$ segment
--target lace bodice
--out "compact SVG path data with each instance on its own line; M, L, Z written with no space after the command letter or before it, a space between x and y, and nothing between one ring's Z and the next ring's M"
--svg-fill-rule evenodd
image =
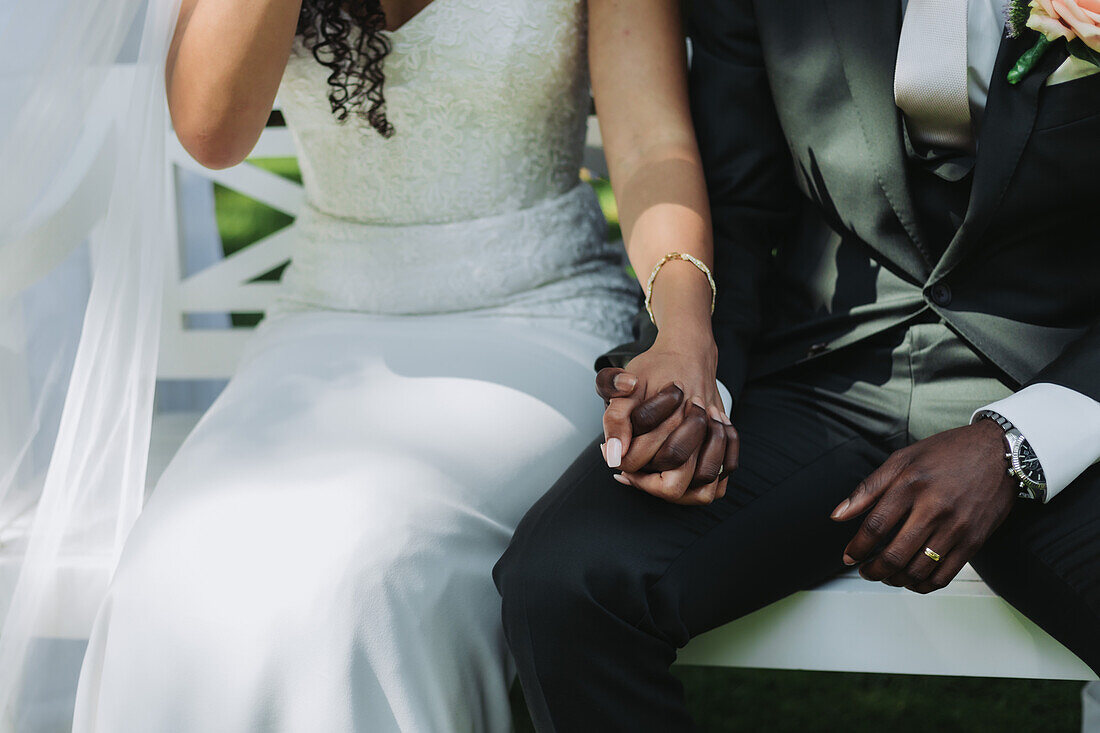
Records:
M388 34L393 48L385 63L385 91L388 115L397 133L388 141L360 121L337 125L328 102L327 68L315 62L299 41L286 71L279 97L299 147L304 182L310 203L324 213L352 220L386 224L441 223L488 216L527 207L567 191L576 185L588 109L583 0L435 0L396 31Z
M578 181L589 104L585 47L585 0L435 0L390 36L392 50L384 64L387 113L396 133L387 140L358 118L339 124L329 106L327 72L298 41L279 89L283 112L297 144L307 202L295 225L297 235L279 309L325 308L391 315L460 312L562 320L570 326L613 339L621 338L636 306L637 286L622 272L620 247L605 243L606 224L592 190Z

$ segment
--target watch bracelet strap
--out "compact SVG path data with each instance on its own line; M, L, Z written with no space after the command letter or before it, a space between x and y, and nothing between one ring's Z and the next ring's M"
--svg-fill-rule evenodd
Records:
M982 410L976 414L974 422L983 419L989 419L1001 426L1007 438L1007 434L1016 427L1006 417L992 410ZM1021 498L1025 498L1045 502L1046 496L1045 488L1041 489L1034 489L1024 486L1021 481L1021 488L1017 495ZM1011 464L1012 458L1011 453L1006 454L1006 459L1010 461L1010 474L1015 477L1015 472L1011 470ZM1006 440L1006 445L1011 446L1011 441ZM1017 428L1017 433L1021 435Z
M992 410L982 410L976 414L975 422L981 419L988 419L992 420L1002 427L1006 433L1015 427L1006 417Z

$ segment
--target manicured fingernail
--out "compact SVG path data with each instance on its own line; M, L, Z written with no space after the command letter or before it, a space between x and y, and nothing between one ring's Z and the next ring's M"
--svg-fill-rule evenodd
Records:
M620 483L629 486L631 485L628 479L622 474L613 474L612 478Z
M843 558L842 558L845 565L850 567L855 565L856 561L847 554L844 554Z
M606 443L601 443L600 446L601 453L606 461Z
M728 415L723 410L719 410L720 417L720 421L724 424L728 426L733 425Z
M717 422L722 423L722 411L716 406L712 406L706 410L711 419Z
M617 390L625 392L633 389L637 383L637 379L635 376L628 373L620 373L613 378L613 385Z
M608 467L613 468L617 468L621 465L622 455L622 443L620 439L616 438L609 438L605 445L605 457Z
M837 519L845 513L850 505L850 499L845 499L834 511L831 516L832 519Z

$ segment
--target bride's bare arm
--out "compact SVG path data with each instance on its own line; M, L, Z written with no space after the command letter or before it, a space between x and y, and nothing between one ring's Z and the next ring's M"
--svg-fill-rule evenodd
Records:
M589 0L591 74L596 107L628 254L643 288L656 264L669 252L689 253L712 268L713 250L708 197L688 101L686 50L677 0ZM653 347L630 362L628 369L640 382L631 398L612 400L604 418L609 464L620 463L630 483L674 501L702 504L721 494L724 484L713 482L716 466L735 461L735 433L714 423L728 424L715 383L717 352L711 327L712 290L705 275L691 263L674 260L663 266L653 286L652 307L659 334ZM671 381L684 388L683 411L648 434L632 436L630 413L643 401L664 388ZM685 455L663 456L660 450L674 430L693 431L699 450L684 463ZM730 451L718 451L713 438L724 429ZM653 475L637 474L643 467ZM699 486L708 477L710 485Z
M225 168L241 162L252 150L266 123L291 50L301 6L301 0L183 0L178 23L167 60L166 81L169 107L175 131L182 144L199 163L210 168Z

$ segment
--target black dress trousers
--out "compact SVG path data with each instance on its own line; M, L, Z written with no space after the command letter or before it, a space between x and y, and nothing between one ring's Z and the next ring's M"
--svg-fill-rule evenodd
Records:
M837 524L828 517L835 506L895 450L934 433L968 423L972 410L1011 393L990 368L943 323L924 317L852 347L747 385L732 417L742 436L741 464L731 479L726 497L707 507L679 507L613 481L595 441L526 517L493 574L503 597L504 627L534 721L541 731L679 731L692 729L680 685L669 670L678 649L695 636L841 572L843 551L859 523ZM1047 505L1019 504L972 564L995 590L1098 670L1100 663L1100 467L1094 467Z

